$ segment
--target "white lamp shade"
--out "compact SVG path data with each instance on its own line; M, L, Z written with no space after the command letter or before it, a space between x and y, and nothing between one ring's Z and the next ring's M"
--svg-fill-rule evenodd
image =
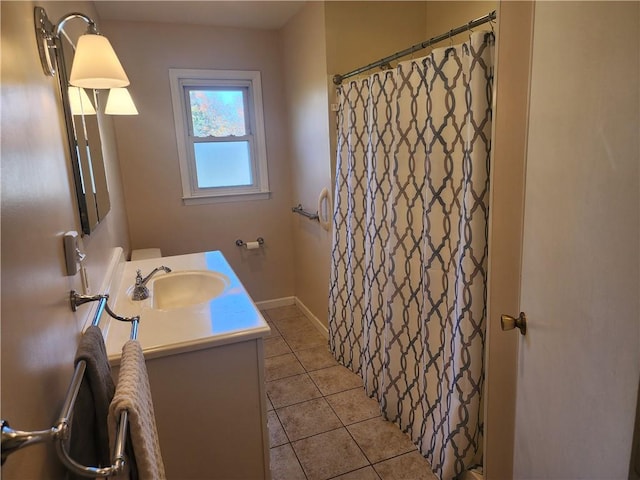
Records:
M111 88L109 93L105 109L105 114L116 115L137 115L138 113L137 109L127 89L125 88Z
M71 70L69 84L83 88L104 89L127 86L130 82L108 39L103 36L95 34L83 34L78 40Z
M85 90L79 87L69 86L68 89L68 94L71 111L73 115L95 115L96 113L95 109L90 100Z

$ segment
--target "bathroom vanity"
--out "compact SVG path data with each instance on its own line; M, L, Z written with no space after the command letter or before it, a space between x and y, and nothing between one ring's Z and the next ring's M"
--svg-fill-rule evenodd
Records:
M233 271L219 251L126 262L121 267L120 281L112 293L110 302L114 310L124 316L140 315L138 338L144 351L167 479L269 479L269 449L264 382L263 337L269 334L269 327ZM108 354L116 379L122 347L129 337L130 325L111 321L105 333ZM149 298L141 301L130 300L137 268L145 275L161 265L171 268L171 273L158 272L148 282Z

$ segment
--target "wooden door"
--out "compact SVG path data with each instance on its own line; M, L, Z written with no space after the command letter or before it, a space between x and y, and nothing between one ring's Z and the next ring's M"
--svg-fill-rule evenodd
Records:
M488 357L486 478L505 478L500 469L509 470L508 453L493 441L511 412L494 403L501 398L506 406L515 386L516 407L513 460L513 478L628 478L640 366L640 207L639 183L640 81L640 4L636 2L538 2L534 7L524 198L519 309L495 292L500 285L492 278L490 285L490 324ZM516 331L500 332L496 328L501 313L517 314L522 309L528 316L528 334L522 338ZM493 366L505 360L499 346L509 343L509 366L518 381ZM493 238L492 267L501 255ZM497 147L506 130L497 130L495 136ZM499 235L494 209L492 236ZM498 86L497 119L499 123L501 94ZM516 194L511 200L516 205L522 197ZM500 192L499 177L493 185Z

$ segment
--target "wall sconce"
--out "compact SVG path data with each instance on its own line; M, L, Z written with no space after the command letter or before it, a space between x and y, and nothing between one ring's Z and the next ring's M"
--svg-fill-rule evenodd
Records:
M108 97L105 109L105 113L111 115L137 115L138 112L136 107L127 88L122 87L120 88L111 88Z
M130 82L108 39L99 34L94 21L89 17L81 13L71 13L61 18L55 26L48 18L44 9L36 6L34 13L35 27L40 59L46 76L54 76L56 72L64 69L64 65L59 65L60 57L56 56L54 52L60 42L60 34L66 22L74 18L80 18L88 24L87 33L79 37L72 65L69 81L71 85L84 88L103 89L128 86Z
M99 93L93 90L117 88L129 85L129 81L109 41L98 33L94 20L82 13L68 13L55 24L50 21L44 9L37 6L34 10L35 38L43 70L46 76L57 77L61 102L64 118L70 164L73 174L80 225L83 234L90 234L105 217L111 208L100 135L100 127L97 113L102 110ZM79 22L80 30L73 28L72 19ZM78 36L86 25L86 32ZM71 63L71 71L66 67Z

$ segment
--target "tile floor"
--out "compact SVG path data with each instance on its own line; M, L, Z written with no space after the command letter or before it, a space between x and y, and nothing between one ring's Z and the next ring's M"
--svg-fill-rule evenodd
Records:
M268 422L271 450L271 471L273 480L323 480L328 479L359 480L435 480L427 460L422 457L408 437L394 425L381 417L377 402L367 397L359 377L337 363L328 350L326 339L301 312L295 305L262 311L271 328L271 335L265 339L265 371L268 400Z

